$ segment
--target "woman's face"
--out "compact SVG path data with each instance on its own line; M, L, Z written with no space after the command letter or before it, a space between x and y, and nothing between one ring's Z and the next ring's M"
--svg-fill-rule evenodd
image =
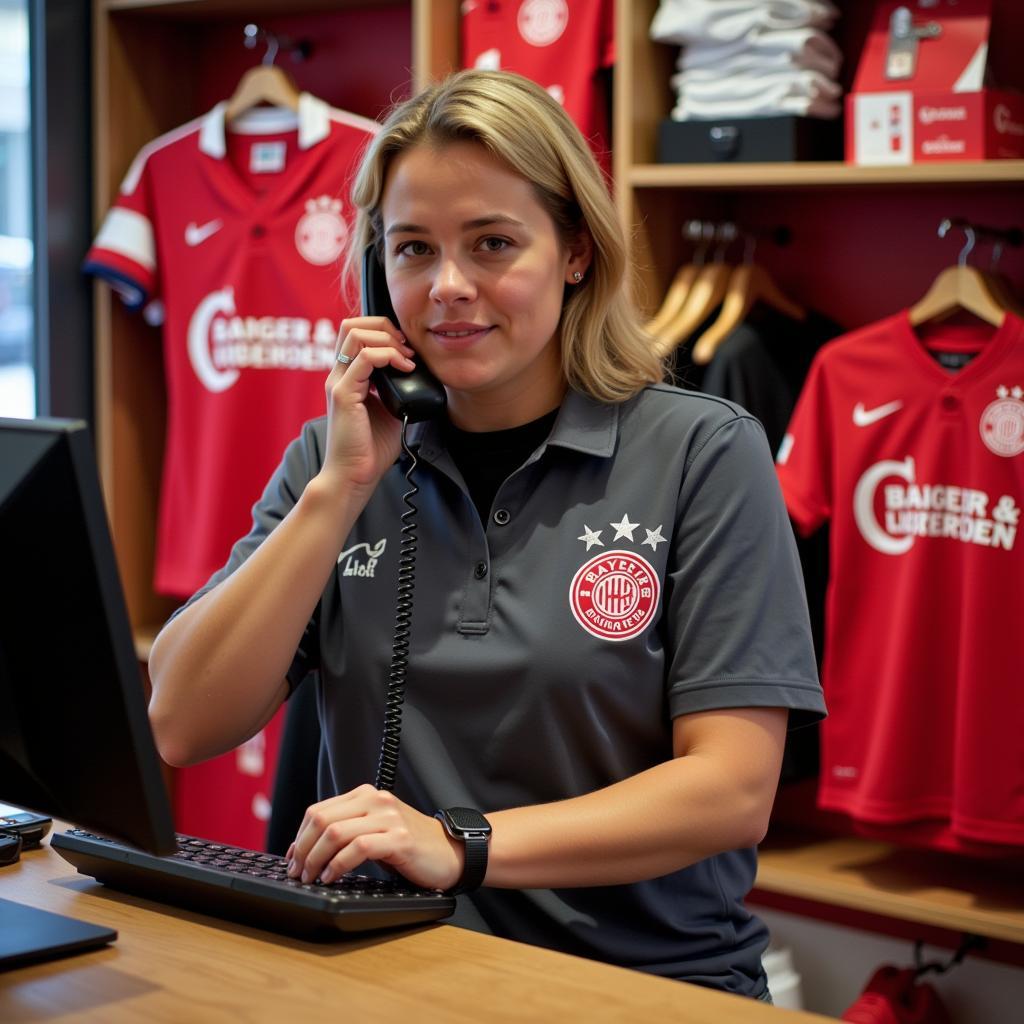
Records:
M449 411L454 422L468 429L495 429L523 424L553 409L566 389L560 361L559 326L564 285L589 266L589 244L574 254L564 246L554 223L526 180L475 142L458 142L439 147L420 145L397 156L388 171L382 199L386 275L393 304L407 340L449 391Z

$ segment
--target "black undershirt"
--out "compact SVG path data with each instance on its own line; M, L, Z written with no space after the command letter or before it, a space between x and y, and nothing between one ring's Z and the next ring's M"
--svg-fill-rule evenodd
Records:
M495 431L479 432L464 431L446 420L443 431L446 446L465 481L482 522L486 522L495 496L500 486L511 473L518 469L548 436L558 412L557 408L541 418L517 427Z

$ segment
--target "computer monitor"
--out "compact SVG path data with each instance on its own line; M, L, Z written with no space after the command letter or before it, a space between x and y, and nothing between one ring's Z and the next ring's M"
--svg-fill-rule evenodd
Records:
M0 801L24 807L161 855L173 853L175 845L171 810L147 714L144 692L105 513L89 431L84 422L53 419L22 420L0 419Z

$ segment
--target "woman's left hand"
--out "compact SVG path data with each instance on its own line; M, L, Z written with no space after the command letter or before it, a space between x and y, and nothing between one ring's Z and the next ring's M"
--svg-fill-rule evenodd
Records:
M391 793L366 784L346 793L310 806L286 855L289 862L289 876L312 882L318 878L325 883L333 881L368 860L382 863L398 872L411 883L424 888L449 889L457 883L463 872L464 852L457 842L449 838L441 822L409 807Z

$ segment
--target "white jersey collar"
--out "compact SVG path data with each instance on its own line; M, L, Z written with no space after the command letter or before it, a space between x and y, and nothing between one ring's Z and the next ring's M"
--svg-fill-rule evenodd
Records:
M259 135L298 130L298 147L303 150L310 148L328 136L330 129L329 107L327 103L308 93L302 92L299 97L297 113L283 108L273 107L253 107L231 123L231 132ZM198 145L202 153L222 160L226 154L226 132L225 113L229 101L221 101L202 118Z

